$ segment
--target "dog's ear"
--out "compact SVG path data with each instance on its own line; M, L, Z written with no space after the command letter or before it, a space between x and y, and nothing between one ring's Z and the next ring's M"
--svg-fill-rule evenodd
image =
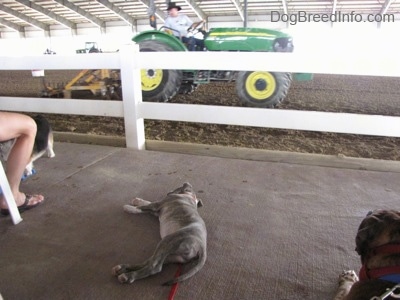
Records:
M193 193L193 188L192 186L189 182L185 182L182 187L182 189L184 192L188 192Z
M373 236L370 231L370 228L363 228L358 231L356 237L356 246L355 250L362 258L366 255L369 248L369 241L372 236L373 238Z
M356 237L356 252L361 256L362 260L367 253L370 248L370 244L378 237L381 232L383 228L383 223L378 214L371 214L369 213L360 224Z

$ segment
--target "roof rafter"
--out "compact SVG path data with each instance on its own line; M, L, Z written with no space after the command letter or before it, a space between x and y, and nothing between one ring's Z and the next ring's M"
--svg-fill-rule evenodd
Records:
M337 0L333 0L332 5L332 14L334 15L336 12L337 4Z
M282 5L284 14L286 14L287 16L288 12L288 8L286 0L282 0Z
M130 25L134 26L135 21L132 17L117 6L107 0L95 0L110 10L115 13L124 21Z
M241 7L240 1L236 0L231 0L237 10L239 15L242 20L243 22L244 20L244 13Z
M165 20L165 12L164 12L160 9L156 7L155 10L155 14L163 23ZM151 1L147 0L139 0L139 2L140 2L144 5L150 9L151 5Z
M56 14L51 11L36 4L32 1L26 0L15 0L15 1L20 3L47 16L70 29L76 29L76 24Z
M85 18L92 23L99 27L103 29L106 23L82 9L78 6L73 4L70 2L66 0L52 0L64 6L72 11L73 11Z
M386 13L390 5L392 4L393 0L386 0L382 6L382 7L379 13L380 14L382 15Z
M21 20L31 25L44 31L49 31L49 25L46 25L45 23L38 21L33 18L27 16L2 4L0 4L0 10Z
M198 17L198 18L202 20L206 20L207 19L207 15L199 8L195 1L191 0L185 0L185 1L192 9Z
M16 24L12 22L8 21L3 18L0 18L0 24L1 24L20 33L24 33L24 27Z

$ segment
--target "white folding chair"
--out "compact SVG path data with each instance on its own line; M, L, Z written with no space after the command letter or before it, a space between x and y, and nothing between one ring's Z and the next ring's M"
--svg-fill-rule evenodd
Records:
M15 225L21 222L23 220L22 219L15 201L12 193L2 164L0 160L0 184L1 190L4 196L9 209L12 220Z

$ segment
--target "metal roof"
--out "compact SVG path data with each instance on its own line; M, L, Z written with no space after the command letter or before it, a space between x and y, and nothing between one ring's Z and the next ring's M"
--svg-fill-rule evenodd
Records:
M123 21L132 26L136 26L138 20L148 19L148 12L151 1L147 0L37 0L0 0L0 31L13 29L24 33L25 28L32 26L48 32L50 26L60 24L68 28L76 29L78 24L91 23L103 29L109 21ZM220 17L232 17L244 20L246 16L264 16L274 11L284 14L295 14L301 11L310 14L322 14L349 13L353 12L359 14L393 14L400 16L400 0L314 0L310 1L300 0L218 0L186 0L184 1L175 1L177 5L182 6L182 12L191 17L207 20L211 17L216 20ZM155 5L154 9L160 21L164 19L166 15L167 0L154 0ZM245 7L247 2L247 10Z

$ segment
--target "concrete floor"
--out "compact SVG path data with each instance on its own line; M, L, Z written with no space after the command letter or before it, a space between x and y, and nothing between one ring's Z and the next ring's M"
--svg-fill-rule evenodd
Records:
M277 152L278 161L259 161L151 151L138 151L121 148L57 142L55 146L56 157L52 159L42 158L36 162L37 174L22 184L22 190L29 193L41 192L47 199L41 206L22 214L23 222L14 227L10 217L0 217L0 292L6 300L21 299L167 299L171 288L160 285L174 276L177 266L168 264L160 274L126 285L120 284L111 274L111 268L118 263L140 263L150 255L159 240L158 219L149 215L128 215L121 208L136 196L152 201L160 200L169 191L187 181L191 183L204 204L200 211L208 228L208 259L203 269L192 278L179 284L175 299L331 299L335 292L338 274L344 269L359 269L359 259L355 251L354 239L358 225L369 210L381 208L397 208L400 192L399 163L348 159L339 167L334 162L337 158L324 157L323 166L318 166L318 156L308 164L300 159L287 161Z

